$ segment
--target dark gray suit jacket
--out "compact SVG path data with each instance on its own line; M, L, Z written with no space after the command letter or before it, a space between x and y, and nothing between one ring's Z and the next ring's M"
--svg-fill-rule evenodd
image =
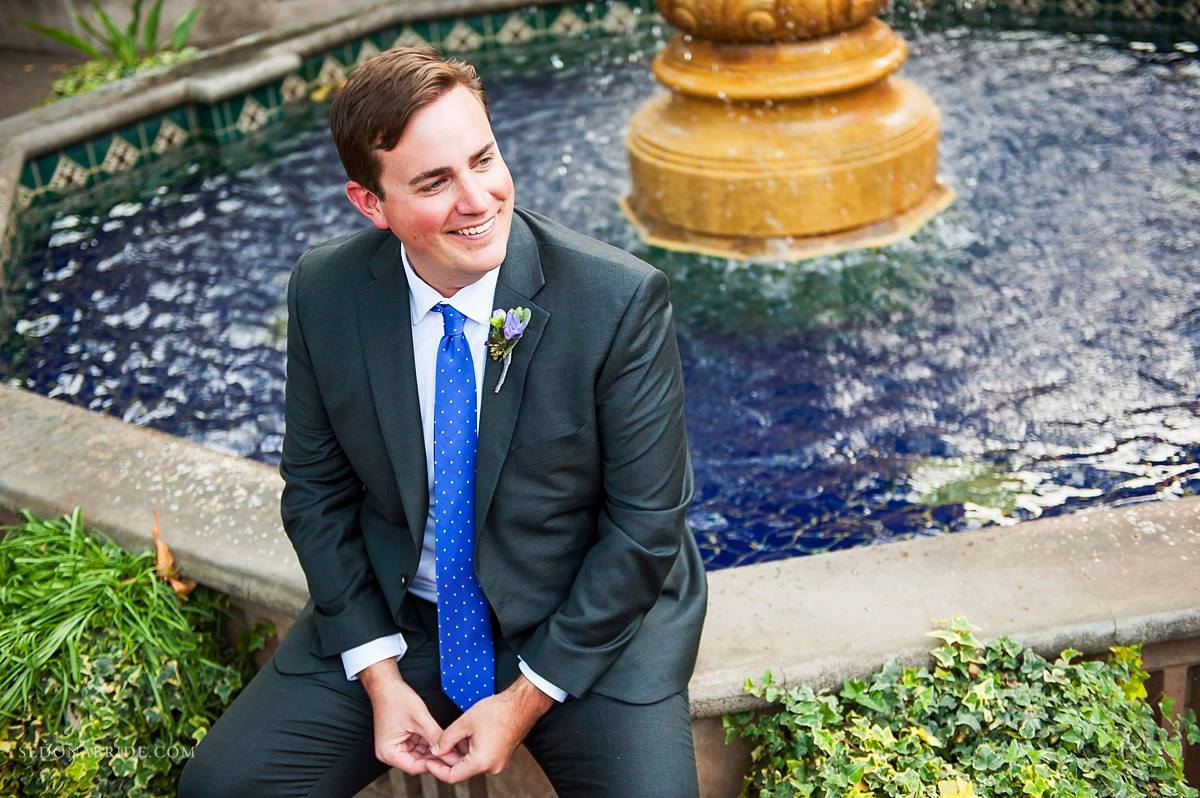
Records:
M493 393L501 365L488 358L482 392L476 483L476 573L506 640L537 673L578 698L590 692L639 704L657 701L684 688L692 672L706 606L706 579L696 544L684 520L694 487L684 423L681 370L665 275L639 259L518 208L495 292L495 308L529 307L533 314L500 393ZM381 636L402 631L411 646L425 637L405 594L418 563L428 507L426 464L413 361L408 291L397 240L391 232L368 229L318 245L301 256L290 281L282 517L307 579L311 599L274 657L280 671L298 673L341 669L340 652Z

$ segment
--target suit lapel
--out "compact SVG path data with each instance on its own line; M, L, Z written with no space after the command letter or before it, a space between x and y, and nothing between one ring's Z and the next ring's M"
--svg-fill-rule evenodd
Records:
M421 551L428 510L427 472L420 409L415 374L408 284L401 264L399 240L391 236L371 260L370 269L376 279L359 287L357 297L359 337L366 362L369 381L387 452L393 466L406 518L417 552Z
M428 510L426 458L414 364L408 284L401 264L399 242L393 235L376 253L369 267L376 279L359 287L357 295L359 337L366 362L369 381L386 448L394 470L406 517L417 551L421 551ZM529 366L550 314L532 300L544 284L536 240L524 219L514 212L507 254L499 272L493 307L506 309L524 305L532 311L529 324L513 352L512 361L501 392L494 392L503 364L488 357L484 370L475 483L475 530L482 529L515 427Z
M548 312L531 300L544 284L536 240L527 224L518 214L514 212L506 258L500 268L493 307L506 310L519 306L531 309L531 319L522 337L513 350L511 364L500 393L495 392L503 365L489 356L485 366L480 415L475 487L475 527L478 533L483 527L501 470L507 454L520 408L529 366L549 317Z

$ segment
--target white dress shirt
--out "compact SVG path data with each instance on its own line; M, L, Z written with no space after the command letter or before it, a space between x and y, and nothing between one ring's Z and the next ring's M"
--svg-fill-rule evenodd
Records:
M408 281L414 362L426 458L428 491L433 496L434 468L433 443L437 348L443 335L443 320L441 314L432 310L439 303L449 304L465 316L463 331L469 345L475 373L477 426L481 407L484 370L486 363L486 343L499 268L492 269L476 282L459 290L450 298L444 297L415 274L402 244L401 257ZM358 673L370 665L390 657L400 660L407 651L407 645L401 633L381 637L341 653L347 679L358 680ZM436 604L435 530L436 522L434 502L430 501L424 533L421 557L408 591ZM557 701L564 701L567 693L536 674L522 659L519 665L523 674L538 688Z

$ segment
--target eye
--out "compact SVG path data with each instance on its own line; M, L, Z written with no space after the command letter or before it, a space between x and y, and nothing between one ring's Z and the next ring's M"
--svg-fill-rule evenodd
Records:
M446 182L446 178L440 178L423 186L420 190L424 193L432 193L438 189Z
M486 155L481 158L477 163L478 166L485 168L489 166L493 161L495 157L494 155Z

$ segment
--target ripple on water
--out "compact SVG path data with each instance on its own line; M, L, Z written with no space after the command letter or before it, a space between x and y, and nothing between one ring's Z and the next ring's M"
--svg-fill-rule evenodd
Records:
M942 173L960 199L913 239L885 249L820 258L801 265L751 264L645 250L613 203L629 186L623 131L633 108L657 90L648 67L653 47L616 44L486 66L495 129L524 205L648 258L669 274L684 367L697 493L690 518L708 567L715 568L1043 516L1099 504L1120 505L1196 492L1200 486L1200 292L1193 255L1200 247L1200 156L1192 132L1200 107L1200 69L1186 53L1150 53L1046 33L957 30L906 30L911 55L904 69L942 109ZM344 176L321 121L280 135L267 161L248 154L225 173L191 171L181 182L105 208L57 216L29 249L34 285L20 297L15 333L0 353L6 377L37 391L242 455L276 463L282 438L284 297L291 264L310 245L363 225L341 193Z

